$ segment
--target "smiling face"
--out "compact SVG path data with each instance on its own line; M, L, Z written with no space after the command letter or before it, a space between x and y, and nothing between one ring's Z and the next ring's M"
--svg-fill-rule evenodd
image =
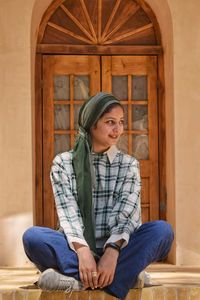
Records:
M110 111L106 113L97 121L96 125L92 127L90 132L92 141L93 151L97 153L103 152L110 148L111 146L116 144L118 141L123 132L124 128L124 114L123 109L119 106L114 106Z

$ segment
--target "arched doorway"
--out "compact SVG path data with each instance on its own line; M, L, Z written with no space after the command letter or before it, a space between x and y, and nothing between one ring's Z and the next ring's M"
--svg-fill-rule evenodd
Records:
M72 147L77 127L77 115L80 105L91 95L100 90L111 92L121 99L127 113L127 124L126 133L119 146L125 151L135 156L140 160L142 183L142 209L143 221L165 218L165 200L162 195L165 188L165 169L164 108L162 93L163 81L162 48L158 25L152 11L143 1L133 0L126 1L116 0L98 0L94 1L84 0L61 0L53 2L46 12L41 23L38 38L36 61L36 158L37 162L36 171L36 224L55 227L56 217L52 192L49 177L49 173L52 160L56 153L67 150Z

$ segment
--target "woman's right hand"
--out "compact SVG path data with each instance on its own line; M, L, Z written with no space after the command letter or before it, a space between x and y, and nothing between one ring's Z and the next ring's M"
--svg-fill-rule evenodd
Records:
M83 246L76 249L78 257L79 263L79 270L80 278L85 288L88 288L89 287L93 289L98 287L98 281L97 266L94 258L91 252L89 247L85 246Z

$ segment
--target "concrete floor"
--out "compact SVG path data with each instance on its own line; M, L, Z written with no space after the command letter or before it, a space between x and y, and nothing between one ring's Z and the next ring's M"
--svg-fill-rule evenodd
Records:
M200 300L200 268L186 268L163 264L156 264L151 266L146 270L151 274L152 282L155 286L141 290L130 290L127 300L172 300ZM34 283L37 279L39 275L38 271L34 268L0 268L0 300L44 300L60 300L69 299L69 294L66 299L66 294L59 292L43 292L35 287ZM73 292L70 296L70 300L82 300L87 299L104 300L117 299L112 297L101 291L86 291L84 292Z

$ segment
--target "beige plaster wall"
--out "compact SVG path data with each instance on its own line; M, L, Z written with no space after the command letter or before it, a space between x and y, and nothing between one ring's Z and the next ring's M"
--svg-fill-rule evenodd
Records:
M42 15L51 0L0 0L0 87L1 93L0 108L0 171L0 247L1 251L0 260L0 265L24 265L28 264L22 248L21 235L25 229L33 224L34 176L34 136L33 132L34 126L34 54L38 25ZM200 191L199 181L200 177L200 141L198 134L200 127L197 114L200 110L200 102L197 96L200 92L200 84L198 84L198 76L200 72L199 52L200 46L200 22L198 18L198 12L200 8L200 2L196 0L185 1L181 0L153 0L147 0L157 16L162 31L165 56L167 135L167 177L168 199L168 219L174 225L176 233L176 247L171 256L172 261L185 265L189 264L200 265L200 250L199 215L197 207ZM173 93L173 83L175 88Z
M194 0L187 1L179 0L168 0L170 6L173 19L174 37L174 101L175 123L175 173L176 183L175 187L176 211L176 227L177 249L177 263L181 265L185 264L200 265L200 219L199 215L200 207L200 148L200 140L199 136L200 128L200 121L199 117L200 107L200 83L199 79L200 75L200 21L199 17L200 5L200 0Z
M164 54L164 67L165 89L164 98L165 96L166 130L166 162L167 160L166 169L166 176L167 198L167 220L173 227L176 234L176 227L175 204L175 172L174 170L175 166L174 135L175 131L174 126L174 88L173 67L174 69L173 60L174 60L173 51L174 47L173 42L173 29L172 18L170 8L167 2L168 1L146 0L146 3L151 7L155 14L160 28L162 38L162 42ZM175 241L168 257L169 262L175 264L176 262L176 251L175 247L176 243L176 236Z
M0 92L1 90L0 109L0 189L0 265L23 265L27 261L23 252L21 241L21 237L24 229L32 224L33 195L32 141L31 104L31 79L30 68L31 64L30 47L30 27L33 1L16 0L18 1L6 0L0 2Z

